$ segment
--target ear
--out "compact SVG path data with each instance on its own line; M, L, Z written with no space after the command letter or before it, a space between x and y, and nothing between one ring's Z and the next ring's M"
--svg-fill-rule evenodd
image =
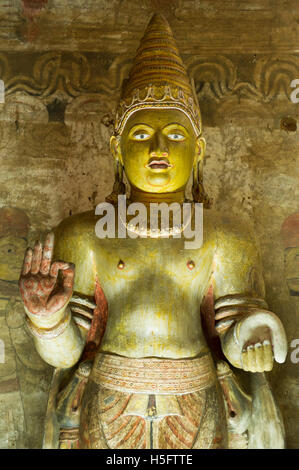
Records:
M120 140L118 137L114 136L113 135L110 139L110 150L115 160L119 160L119 161L123 166L122 154L121 156Z
M198 137L196 141L196 148L194 160L194 165L195 165L203 160L205 154L206 144L204 137Z

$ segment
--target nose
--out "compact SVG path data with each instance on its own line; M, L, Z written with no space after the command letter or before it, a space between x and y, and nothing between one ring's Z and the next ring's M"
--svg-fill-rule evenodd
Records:
M151 147L150 152L151 157L167 157L168 155L168 149L165 137L163 135L160 131L157 131L154 136L154 139L152 139L152 143Z

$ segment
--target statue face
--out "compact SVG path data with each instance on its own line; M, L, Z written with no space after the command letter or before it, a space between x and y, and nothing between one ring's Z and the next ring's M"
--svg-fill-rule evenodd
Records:
M160 193L172 192L184 188L188 181L194 162L203 157L204 149L204 139L197 138L190 121L184 113L178 110L166 109L162 110L156 109L143 109L130 116L120 139L120 144L117 144L115 137L110 140L113 153L122 163L128 180L131 185L145 192Z

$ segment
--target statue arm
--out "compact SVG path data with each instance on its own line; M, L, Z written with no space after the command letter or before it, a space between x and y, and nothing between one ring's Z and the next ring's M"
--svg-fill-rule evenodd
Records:
M285 332L281 322L277 315L269 311L264 299L265 292L259 255L252 234L238 224L233 224L227 221L217 232L217 248L215 254L215 267L213 275L216 319L216 329L219 334L224 354L233 366L252 372L260 372L272 370L273 365L273 357L278 362L284 362L287 354L287 344Z
M78 326L74 320L69 304L73 292L75 272L74 264L61 261L52 262L54 243L54 233L49 233L43 246L40 242L36 243L34 249L28 248L26 252L19 283L20 290L27 318L27 324L33 336L36 348L41 357L49 364L61 368L67 368L73 366L79 359L83 350L85 339L84 328Z
M82 353L85 342L85 330L79 327L73 317L69 304L59 312L60 321L59 319L53 326L49 327L43 321L42 325L35 316L33 321L27 313L27 325L34 339L36 350L44 361L53 366L59 368L67 368L71 367L77 363Z

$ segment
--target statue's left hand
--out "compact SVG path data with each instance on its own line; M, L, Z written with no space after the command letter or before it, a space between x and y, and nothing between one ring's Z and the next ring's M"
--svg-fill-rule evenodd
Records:
M284 329L282 324L278 317L272 312L261 310L243 318L235 325L235 336L239 345L241 354L241 366L245 371L256 372L272 371L274 359L280 363L285 361L287 353L287 341Z

